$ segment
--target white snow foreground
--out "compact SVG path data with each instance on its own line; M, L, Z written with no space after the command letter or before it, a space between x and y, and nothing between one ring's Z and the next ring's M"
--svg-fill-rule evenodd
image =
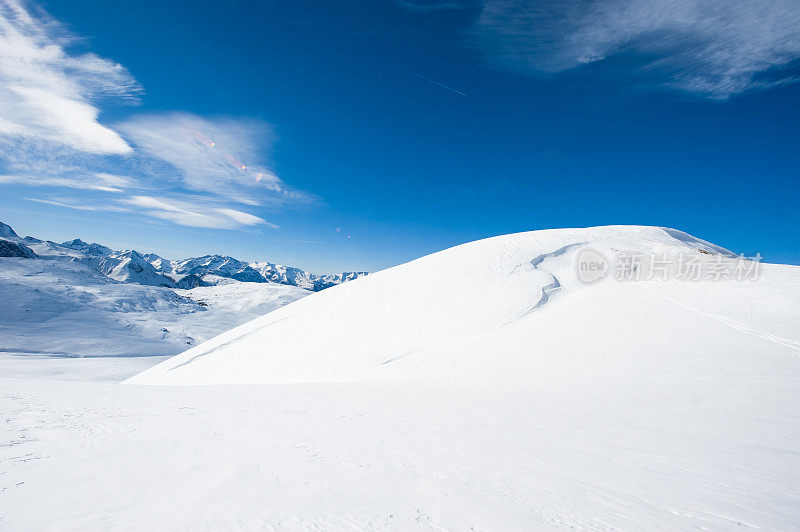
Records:
M458 246L304 298L197 346L126 381L139 384L235 384L385 381L417 381L438 383L497 382L537 386L556 383L568 373L570 379L618 380L634 371L641 378L682 374L689 363L725 367L736 360L755 365L752 352L796 354L800 345L790 338L795 335L800 299L800 268L763 264L760 281L725 280L692 282L660 279L620 282L610 278L590 285L578 281L575 266L576 255L588 246L608 256L620 252L708 259L733 254L677 231L648 227L601 227L530 232L492 238Z
M588 247L607 256L620 251L667 254L711 261L727 252L678 232L651 228L615 227L523 233L467 244L306 297L192 349L130 380L147 384L280 383L256 386L121 386L105 383L0 379L0 530L531 530L554 529L611 530L798 530L800 524L800 267L763 265L759 281L604 280L585 285L576 280L575 257Z

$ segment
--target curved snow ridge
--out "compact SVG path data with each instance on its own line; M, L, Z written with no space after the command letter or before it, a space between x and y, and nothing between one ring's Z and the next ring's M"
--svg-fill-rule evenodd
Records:
M401 366L423 367L433 351L461 350L475 339L512 332L503 326L516 321L525 331L553 312L563 312L598 296L600 309L590 326L603 322L604 306L622 306L616 288L583 288L576 279L572 252L589 244L602 250L626 249L647 252L692 248L718 253L725 250L675 230L642 226L612 226L580 229L543 230L501 236L463 244L308 296L205 343L134 377L127 382L146 384L217 384L319 382L348 382L370 379L377 367L383 376ZM559 306L546 305L558 290L568 290L571 297L562 297ZM490 359L504 354L486 352ZM536 337L526 345L536 345Z
M573 249L587 245L586 241L581 243L569 244L561 247L551 252L539 255L530 261L531 266L544 272L551 276L552 281L543 287L540 299L524 313L522 317L529 314L547 303L552 293L562 288L562 285L558 278L551 272L539 266L546 260L561 256Z

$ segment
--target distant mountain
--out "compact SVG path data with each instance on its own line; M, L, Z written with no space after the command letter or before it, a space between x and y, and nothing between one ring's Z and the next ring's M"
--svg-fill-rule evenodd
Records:
M114 252L109 255L94 257L88 257L84 260L101 272L118 281L156 286L175 287L176 283L173 279L159 272L137 252L133 250L127 250L122 252Z
M314 291L319 291L368 274L366 272L346 272L337 274L321 275L312 274L297 268L269 263L270 262L254 262L249 265L268 281L283 284L287 284L297 286Z
M173 262L172 267L172 271L177 274L188 275L194 275L202 278L207 275L233 279L238 281L247 282L268 282L259 272L255 270L247 263L228 256L212 255L207 255L200 257L187 259ZM280 283L283 284L295 284L293 283Z
M208 284L219 284L229 279L245 282L268 282L295 286L313 291L319 291L365 275L368 272L350 272L322 275L313 274L298 268L270 263L256 261L248 263L229 256L215 255L208 255L199 257L176 261L168 261L155 255L150 262L158 270L173 277L193 275L198 277Z
M161 272L166 274L170 274L173 272L172 265L172 261L163 258L154 253L148 253L143 256L146 261L150 263L155 269Z
M297 287L265 283L241 283L232 281L232 286L207 287L177 292L171 288L115 280L99 271L87 261L75 260L69 256L50 255L35 260L0 257L0 353L44 354L55 357L116 356L148 358L152 355L174 355L199 342L254 319L274 309L306 296L311 293ZM115 269L126 268L122 259ZM1 250L4 242L15 243L4 239L0 243Z
M0 222L0 237L9 238L19 238L13 229L8 225L4 223Z
M27 246L19 242L16 242L4 239L0 239L0 257L10 257L33 258L38 258L38 256Z
M68 260L80 262L111 278L122 282L185 289L236 282L274 283L294 286L313 291L319 291L365 275L368 272L349 272L321 275L313 274L297 268L265 262L244 262L233 257L214 254L180 260L170 260L153 253L141 254L134 250L118 251L97 243L88 243L79 238L59 243L45 241L29 236L21 239L9 225L0 222L0 237L6 238L2 253L7 253L11 256L27 256L59 260Z
M80 239L73 239L75 240L61 243L61 246L69 248L74 250L81 251L88 255L97 256L108 256L113 254L114 250L105 246L95 243L88 244Z
M181 278L176 284L176 288L185 289L191 289L210 285L206 282L199 276L193 274L189 274Z
M81 252L86 256L77 260L89 265L104 274L118 281L156 286L175 287L175 281L171 278L158 271L140 254L134 250L116 251L108 247L95 243L88 243L77 239L59 244L63 247Z
M60 356L173 355L188 347L308 295L309 291L297 287L264 282L246 283L227 278L227 286L210 286L197 274L178 275L176 280L159 270L172 271L172 262L153 254L143 255L133 250L117 251L106 246L77 239L58 243L28 236L21 239L10 226L0 223L0 350L0 354L6 352ZM197 260L197 264L216 264L215 273L235 275L232 261L228 267L222 267L223 262Z

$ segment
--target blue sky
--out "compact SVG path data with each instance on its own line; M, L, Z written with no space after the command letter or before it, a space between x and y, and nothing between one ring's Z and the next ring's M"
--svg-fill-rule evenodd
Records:
M83 0L32 2L0 1L0 218L22 233L60 241L77 236L118 248L134 248L176 258L215 252L294 265L320 272L382 269L465 241L524 230L611 224L639 224L675 227L738 252L762 254L770 262L800 263L799 163L800 129L800 8L795 1L690 2L637 0L538 2L431 0L311 2L169 2Z

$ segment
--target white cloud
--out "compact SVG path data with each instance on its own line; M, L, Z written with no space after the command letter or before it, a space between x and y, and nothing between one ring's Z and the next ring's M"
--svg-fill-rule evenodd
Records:
M80 198L52 196L25 199L43 204L86 211L134 212L186 226L231 229L259 225L278 227L253 214L237 209L237 205L280 205L304 203L315 200L313 196L291 189L270 168L268 157L274 139L270 128L265 122L239 118L204 118L184 113L140 114L111 127L98 122L99 102L107 97L122 103L136 102L141 88L123 66L93 54L73 52L79 41L57 21L23 0L0 0L0 185L20 185L28 187L81 190Z
M131 185L131 181L128 177L104 173L95 173L67 177L61 176L46 176L42 177L35 175L0 175L0 184L20 184L32 186L40 186L61 187L119 193L125 188Z
M126 100L134 100L140 87L123 66L90 53L74 54L68 50L76 41L60 24L42 12L33 16L19 0L0 0L0 118L0 139L13 143L20 141L61 145L82 152L97 154L126 154L132 151L130 146L113 130L99 123L97 119L99 111L91 102L98 97L113 96Z
M230 229L263 224L273 228L279 227L255 215L232 209L221 207L216 207L197 201L192 201L169 199L161 199L148 196L133 196L123 201L132 205L143 208L145 213L151 216L185 226L224 229Z
M265 165L264 156L271 148L273 134L268 125L258 120L227 118L208 119L185 113L136 116L118 125L118 129L135 145L138 157L143 158L146 167L161 177L171 175L189 189L210 193L241 203L255 205L267 202L285 203L307 201L311 197L290 189Z
M798 80L796 75L784 70L800 57L800 4L795 0L630 0L600 0L519 2L511 0L488 0L484 6L476 28L477 40L494 63L523 72L556 72L599 61L623 52L632 52L648 59L647 70L662 75L664 84L677 89L721 99L752 88L765 88Z
M92 177L106 186L111 186L121 188L128 188L137 185L131 177L122 175L112 174L104 172L94 172Z
M255 225L265 223L272 227L277 228L277 226L266 221L254 215L229 208L218 208L213 210L214 212L226 216L243 225Z
M75 197L55 195L41 197L24 197L25 200L42 204L82 211L109 212L135 214L139 217L143 215L184 226L217 229L239 229L244 227L261 225L272 228L278 228L278 226L252 214L226 207L211 198L195 197L190 199L182 198L159 198L143 195L118 195L111 198Z
M132 209L119 205L105 202L99 203L88 201L84 198L76 198L56 196L46 197L47 198L33 197L26 197L25 200L33 202L76 210L85 211L116 212L132 212Z

